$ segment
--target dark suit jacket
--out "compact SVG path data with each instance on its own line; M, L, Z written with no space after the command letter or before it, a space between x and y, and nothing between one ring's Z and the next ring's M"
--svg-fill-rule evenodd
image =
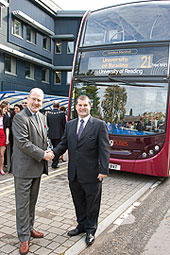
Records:
M83 131L79 141L78 142L77 135L77 125L78 119L72 120L66 123L65 131L60 143L53 150L58 157L64 153L68 149L69 156L68 171L68 177L70 181L74 181L76 175L80 183L98 182L97 177L99 173L103 174L107 174L110 154L110 148L109 144L108 133L106 125L104 121L91 117L90 117Z
M47 124L49 128L48 133L48 137L51 139L59 139L63 136L65 127L66 121L65 113L64 112L57 109L52 110L52 111L47 113Z
M47 138L45 118L40 112L39 117L41 123L42 131L41 133L37 122L27 107L20 112L20 113L16 114L13 120L12 127L14 142L13 152L12 157L12 165L11 169L15 177L26 178L36 178L40 177L44 173L48 174L48 166L47 161L43 160L44 152L47 148Z

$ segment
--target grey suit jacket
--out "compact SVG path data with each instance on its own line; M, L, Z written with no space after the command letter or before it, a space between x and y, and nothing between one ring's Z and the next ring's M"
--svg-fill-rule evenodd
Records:
M108 174L108 167L110 155L110 148L109 144L108 133L106 125L104 121L91 117L90 117L83 131L79 141L78 142L77 135L77 119L72 120L66 123L65 131L60 143L53 149L54 153L58 156L64 153L68 149L69 156L68 173L68 177L70 181L74 181L76 175L80 183L85 183L98 182L97 177L99 173L104 174Z
M14 142L11 166L11 170L14 176L22 178L38 178L44 173L48 174L48 166L47 161L43 160L44 152L47 148L47 136L45 118L40 112L39 117L41 123L42 131L40 129L37 122L32 115L27 107L24 109L14 117L12 125L12 129Z

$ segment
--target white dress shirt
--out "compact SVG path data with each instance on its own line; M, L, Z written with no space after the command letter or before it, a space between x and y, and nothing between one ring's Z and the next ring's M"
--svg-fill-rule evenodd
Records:
M90 113L89 115L84 118L83 117L84 122L83 124L84 128L83 126L84 129L88 121L91 116ZM81 122L80 123L81 118L79 116L78 118L77 131L77 135L78 133L78 132Z

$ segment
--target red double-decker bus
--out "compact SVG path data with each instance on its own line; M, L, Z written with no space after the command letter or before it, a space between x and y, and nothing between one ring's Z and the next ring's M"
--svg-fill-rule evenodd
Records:
M75 54L70 91L69 119L76 118L75 103L76 99L79 95L84 94L88 95L91 99L92 103L92 108L91 112L92 116L102 119L106 122L110 140L110 169L157 176L169 176L169 162L170 120L169 87L170 83L169 76L170 61L169 57L170 45L170 1L143 1L113 6L86 13L82 21Z

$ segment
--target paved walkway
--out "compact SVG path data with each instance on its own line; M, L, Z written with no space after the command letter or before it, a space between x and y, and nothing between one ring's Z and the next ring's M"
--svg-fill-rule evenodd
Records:
M68 185L67 174L67 164L62 163L58 169L54 170L50 169L49 176L43 176L41 186L39 198L37 203L35 227L38 231L42 231L45 235L43 239L31 239L30 246L30 250L29 254L48 255L64 254L67 255L76 255L85 248L84 238L83 234L75 237L68 237L66 232L76 226L75 213ZM97 236L139 197L156 181L156 178L152 177L119 172L112 172L110 176L103 181L103 192L102 201L99 219L100 224L96 236ZM19 254L19 241L17 237L15 223L15 206L14 191L13 178L10 174L4 176L0 176L0 230L0 255L4 255L9 254L14 255Z

